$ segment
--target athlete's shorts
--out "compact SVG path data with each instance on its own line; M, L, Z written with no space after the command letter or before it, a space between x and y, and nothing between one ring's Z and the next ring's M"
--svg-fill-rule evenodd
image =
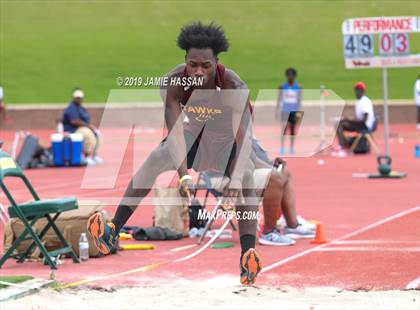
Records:
M187 165L188 169L194 169L195 171L199 171L210 170L216 172L223 173L224 176L230 177L230 168L236 153L236 142L230 145L227 145L223 148L219 149L216 153L208 154L209 146L201 146L200 144L201 134L197 137L187 130L184 130L184 136L186 145L187 157ZM211 161L213 164L213 166L208 167L207 162ZM161 142L166 144L166 138ZM205 166L205 169L201 168Z
M263 190L267 187L271 174L273 170L272 168L261 168L259 169L255 169L253 174L254 176L254 184L256 191Z
M293 111L289 112L282 111L281 114L281 119L283 123L286 122L292 125L296 125L298 121L299 115L300 117L301 112L297 111Z

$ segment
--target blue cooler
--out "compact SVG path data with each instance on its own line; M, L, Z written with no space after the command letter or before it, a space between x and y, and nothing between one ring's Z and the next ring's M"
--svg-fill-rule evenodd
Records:
M71 134L70 137L70 148L69 152L70 156L70 164L76 166L81 165L82 161L83 141L83 136L80 134Z
M56 133L51 135L52 144L52 148L54 165L57 166L63 166L64 164L64 155L63 138L64 138L63 134Z
M65 137L63 134L56 133L51 135L54 166L78 166L82 164L83 138L82 134L71 134Z

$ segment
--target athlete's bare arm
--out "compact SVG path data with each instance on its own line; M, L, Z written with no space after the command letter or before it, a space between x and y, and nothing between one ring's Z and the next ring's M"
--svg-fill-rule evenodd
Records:
M236 189L241 188L243 176L250 158L252 147L251 139L252 135L252 125L249 95L248 91L241 94L238 94L236 102L232 102L232 122L237 150L231 166L231 177L230 188ZM224 85L226 89L248 90L247 86L234 71L226 69ZM246 101L242 100L242 96Z
M180 102L182 92L182 88L178 86L168 86L166 89L162 88L162 92L166 90L166 94L163 94L165 110L165 122L168 129L168 136L167 140L169 144L170 154L175 164L179 168L177 169L179 177L181 177L188 174L186 154L186 145L183 130L183 123L182 110ZM181 76L185 65L179 65L166 75L168 78Z
M303 92L302 90L303 88L301 84L298 86L300 87L298 93L298 101L299 107L300 107L302 99Z
M282 102L283 93L282 86L279 87L277 102L276 107L275 118L277 119L281 119L280 110Z

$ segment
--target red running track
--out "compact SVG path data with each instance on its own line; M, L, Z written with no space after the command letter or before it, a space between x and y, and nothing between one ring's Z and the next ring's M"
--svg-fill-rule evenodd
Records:
M412 125L393 125L391 129L391 152L393 156L393 168L409 173L406 178L395 180L375 180L352 178L354 172L373 172L376 168L375 155L366 155L338 158L326 154L307 158L288 158L288 165L293 174L297 200L298 213L309 219L315 219L323 222L329 237L333 242L319 248L306 240L300 240L292 247L277 247L257 246L264 260L265 269L258 280L258 284L277 287L287 285L298 287L319 286L331 286L350 289L380 290L385 289L404 289L407 284L420 277L420 228L419 193L419 170L420 160L414 158L414 145L420 141ZM234 247L229 249L209 249L184 262L170 263L195 251L197 247L179 251L170 251L175 248L195 243L195 239L185 239L177 241L155 242L156 251L129 251L75 265L68 259L59 268L56 274L58 280L67 283L82 280L84 285L107 286L149 285L172 281L209 279L218 276L238 276L239 237L234 233ZM116 183L112 190L80 189L85 168L52 168L40 170L27 170L26 173L42 197L76 196L80 199L98 199L108 202L106 209L112 214L115 210L115 205L123 193L133 166L130 143ZM48 278L50 271L48 267L35 262L18 264L10 259L0 271L1 275L16 274L30 274ZM150 199L146 201L129 221L131 225L150 226L152 222L152 208ZM140 158L144 159L145 154L152 149L161 136L158 131L146 130L139 133L141 139ZM269 133L274 129L260 126L254 131L273 156L278 144ZM106 163L112 163L119 153L115 145L105 146L103 152ZM10 182L21 202L28 197L18 183ZM9 148L14 133L2 131L0 138L6 141L5 149ZM170 183L171 174L167 173L159 179L159 186ZM36 134L46 143L50 132L37 130ZM104 132L115 139L120 131L114 130ZM375 137L382 148L381 127ZM324 165L318 165L318 159L324 159ZM0 203L5 204L4 196L0 196ZM139 268L152 265L150 268Z

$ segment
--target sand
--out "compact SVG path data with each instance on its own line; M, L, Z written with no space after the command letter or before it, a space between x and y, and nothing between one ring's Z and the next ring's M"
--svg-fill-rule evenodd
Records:
M20 299L5 302L0 306L1 310L12 309L73 309L204 309L308 309L312 310L321 309L420 309L420 290L390 291L350 291L329 287L300 289L288 287L275 288L271 287L243 287L237 284L237 278L227 277L220 277L208 281L192 282L181 281L176 285L163 285L148 287L112 288L93 288L81 287L57 291L50 288L42 290L35 294Z

